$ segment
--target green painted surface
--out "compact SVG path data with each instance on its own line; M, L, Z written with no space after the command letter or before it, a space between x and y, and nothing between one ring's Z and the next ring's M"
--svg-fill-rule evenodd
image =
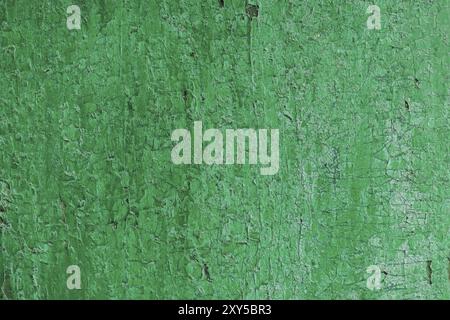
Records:
M138 1L71 1L0 0L0 227L1 233L0 282L2 299L171 298L295 299L328 298L373 299L450 299L450 226L449 89L449 1L427 1L259 1L259 9L246 10L245 1L160 0ZM197 119L210 128L280 128L280 172L274 176L261 176L256 166L175 166L170 162L171 132L177 128L190 128ZM66 29L66 8L72 4L81 6L82 30ZM81 269L82 290L67 290L66 267L77 264ZM382 30L367 30L367 8L371 3L381 7ZM368 266L377 265L382 271L381 291L370 291L366 286Z

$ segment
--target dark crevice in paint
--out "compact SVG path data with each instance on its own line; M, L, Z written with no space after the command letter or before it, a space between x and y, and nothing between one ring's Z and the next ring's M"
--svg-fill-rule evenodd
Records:
M256 18L259 16L259 7L258 5L248 4L246 6L246 12L247 16L251 19Z
M186 119L188 122L192 122L193 121L192 114L190 109L190 105L192 98L190 93L186 87L182 90L182 96L185 107L186 113Z
M188 102L189 94L187 90L188 89L183 89L182 94L183 100L186 106L188 105Z
M203 265L203 271L206 278L208 282L212 282L212 280L209 272L209 268L207 264L205 262Z
M432 267L432 262L433 261L429 260L427 262L427 270L428 282L431 286L432 284L432 272L433 274Z
M113 219L112 218L108 224L112 226L111 227L114 229L112 230L117 230L118 224L117 220Z
M410 107L409 104L407 100L404 100L405 106L405 107L409 112Z

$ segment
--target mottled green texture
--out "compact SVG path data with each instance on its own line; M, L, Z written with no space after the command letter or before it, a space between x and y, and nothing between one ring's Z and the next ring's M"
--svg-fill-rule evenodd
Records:
M385 298L449 299L450 216L449 99L449 4L448 0L258 1L259 7L246 6L246 1L136 0L0 0L0 208L1 248L0 273L2 299L88 298L271 298L275 299L344 298L372 299ZM192 128L193 121L202 120L205 128L280 128L280 172L274 176L260 176L258 166L175 166L170 162L171 132L177 128ZM66 27L66 8L73 3L81 7L83 29L70 31ZM81 266L82 290L69 291L66 287L66 268L73 264ZM381 291L366 289L366 268L376 264L383 270ZM382 30L366 30L367 8L371 3L381 7Z

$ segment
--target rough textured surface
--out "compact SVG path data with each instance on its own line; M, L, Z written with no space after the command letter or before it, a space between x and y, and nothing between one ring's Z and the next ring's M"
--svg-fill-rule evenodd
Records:
M180 0L136 1L76 0L70 1L0 0L0 226L1 232L0 295L3 299L84 298L264 298L278 299L341 298L364 299L393 298L450 299L450 264L449 51L449 2L445 0L425 1L293 1L208 1ZM261 176L255 166L173 166L170 160L170 133L177 128L192 128L193 120L202 120L207 128L280 128L281 171L275 176ZM66 29L66 8L73 3L81 6L82 26L80 31ZM82 291L66 289L66 268L73 263L81 267ZM378 265L383 270L381 291L367 290L367 266ZM367 30L367 5L376 4L381 7L382 30Z

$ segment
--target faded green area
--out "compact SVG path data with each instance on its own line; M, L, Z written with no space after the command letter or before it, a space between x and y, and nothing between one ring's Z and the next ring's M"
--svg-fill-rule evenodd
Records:
M427 1L374 1L381 8L382 30L366 30L367 10L372 1L259 1L259 6L246 9L245 1L215 1L174 0L74 1L0 0L0 221L1 239L0 282L2 299L169 298L297 299L324 298L376 299L450 299L450 205L449 2L445 0ZM259 166L175 166L170 162L171 132L177 128L192 128L194 120L202 120L205 128L280 128L281 171L276 176L260 176ZM72 3L82 7L82 30L66 29L66 7ZM81 267L82 290L68 291L66 269L70 264ZM367 290L367 267L378 264L382 271L382 290Z

